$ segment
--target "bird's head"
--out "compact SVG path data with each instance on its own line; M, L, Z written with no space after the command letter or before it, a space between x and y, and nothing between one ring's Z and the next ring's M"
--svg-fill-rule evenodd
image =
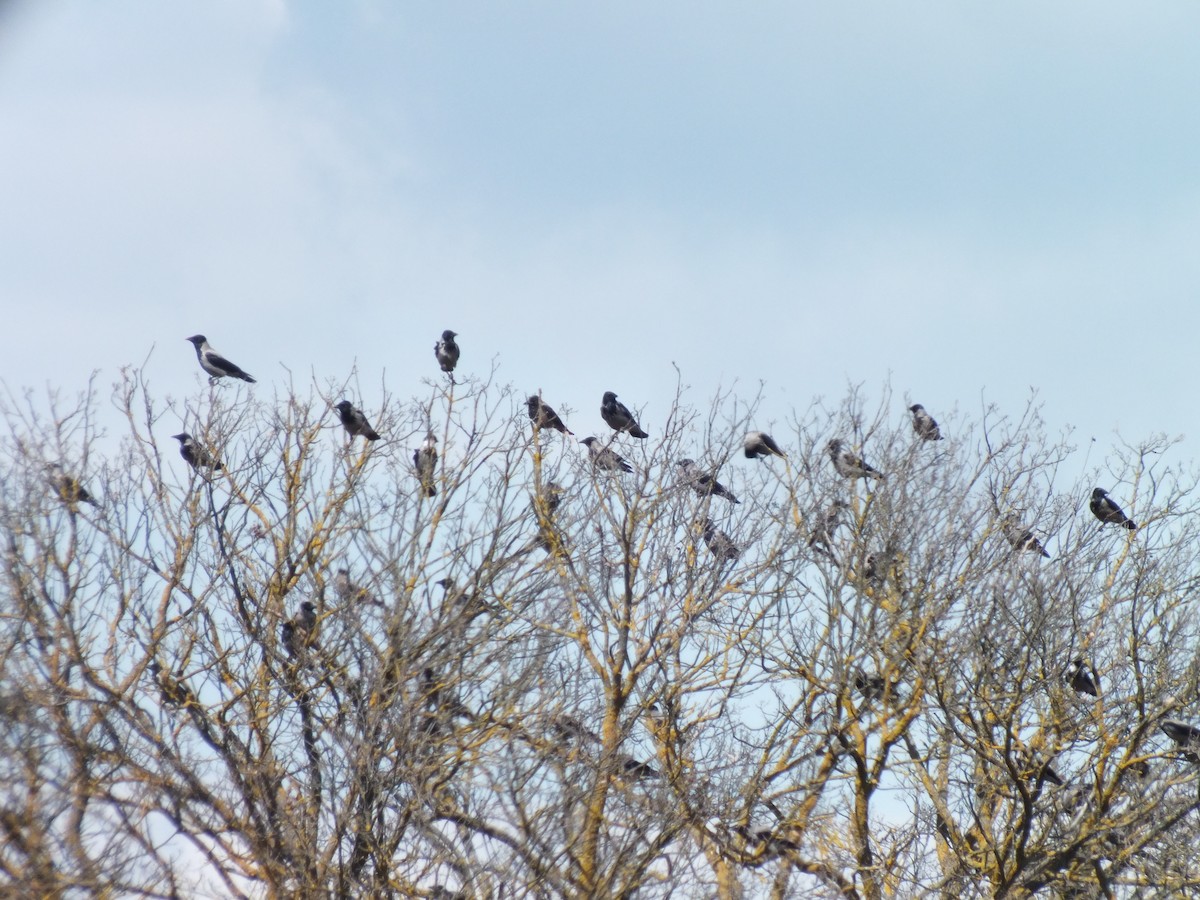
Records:
M206 336L198 334L184 339L192 343L197 347L207 342Z
M594 436L590 436L579 441L590 449L597 439Z
M688 458L684 458L677 461L677 465L682 468L688 468L694 465L694 460Z
M909 411L915 414L925 411L923 405L919 404L914 404L909 407Z
M191 435L185 432L171 436L175 439L181 442L181 444L191 440Z
M603 402L615 401L617 396L614 392L610 391L606 391L603 395Z
M448 329L443 331L442 336L442 341L452 341L457 335L457 333Z
M828 452L835 455L840 452L843 446L843 440L835 438L829 441L826 448Z
M352 403L348 400L343 400L336 404L334 408L344 413L349 413L352 408Z

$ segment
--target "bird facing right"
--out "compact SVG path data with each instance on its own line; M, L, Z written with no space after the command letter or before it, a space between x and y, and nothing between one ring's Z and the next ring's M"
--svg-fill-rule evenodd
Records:
M1136 530L1137 526L1135 522L1125 514L1119 505L1108 496L1108 492L1098 487L1093 490L1089 504L1091 511L1102 524L1116 524L1131 531Z

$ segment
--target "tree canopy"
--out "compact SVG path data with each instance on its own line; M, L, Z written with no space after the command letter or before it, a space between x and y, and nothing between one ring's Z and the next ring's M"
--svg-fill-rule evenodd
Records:
M597 415L459 371L406 401L329 384L283 389L212 383L183 401L160 401L131 369L113 391L121 433L99 432L99 397L5 395L2 472L3 574L0 583L0 881L49 897L85 890L126 896L639 897L1167 896L1200 890L1200 755L1197 478L1164 437L1115 446L1087 470L1065 434L1051 435L1033 405L1012 415L986 406L975 419L938 411L932 430L884 387L874 403L858 388L774 422L759 421L760 399L726 392L695 406L684 389L610 427ZM749 458L743 440L764 431L780 451ZM1097 486L1137 525L1090 508ZM366 417L351 428L341 400Z

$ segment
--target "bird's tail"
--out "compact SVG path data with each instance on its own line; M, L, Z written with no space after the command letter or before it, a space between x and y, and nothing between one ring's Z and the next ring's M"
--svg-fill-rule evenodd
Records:
M635 426L628 431L632 437L644 439L649 437L648 433L644 432L639 426Z

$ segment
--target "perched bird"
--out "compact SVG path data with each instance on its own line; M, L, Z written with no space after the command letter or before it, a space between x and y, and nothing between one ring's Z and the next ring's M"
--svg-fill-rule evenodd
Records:
M1161 730L1179 747L1184 751L1184 757L1192 762L1200 762L1200 732L1200 728L1176 719L1165 719L1160 725Z
M458 333L448 329L442 332L441 340L434 344L435 355L442 371L446 373L452 373L455 368L460 356L460 349L454 339Z
M289 619L284 621L281 626L280 635L280 642L289 657L295 658L300 651L301 647L300 643L297 638L296 631L293 621Z
M615 471L632 472L633 468L624 459L611 449L599 445L599 440L592 435L580 441L587 447L594 468Z
M367 589L361 587L352 580L348 569L340 568L335 572L334 588L340 601L345 604L353 602L361 602L382 607L382 603L371 596Z
M578 719L568 714L560 714L553 717L550 721L550 725L561 746L566 749L573 745L588 743L601 744L601 738L596 732L584 724Z
M100 504L82 485L78 479L66 473L60 463L55 462L47 465L46 469L50 482L58 497L72 509L78 503L87 503L99 508Z
M315 605L311 601L305 600L300 605L299 609L293 617L293 623L297 637L306 645L312 645L317 643L318 618Z
M700 496L717 496L728 500L735 504L741 503L730 490L718 482L713 474L699 472L693 460L689 459L681 459L676 464L682 469L685 480Z
M434 497L437 492L434 481L436 465L438 456L436 448L436 437L429 433L422 447L413 453L413 462L421 483L422 489L426 497Z
M885 476L867 463L859 456L844 448L844 442L839 439L833 439L828 442L827 447L831 460L838 474L850 478L870 477L880 480L885 480Z
M617 395L613 392L609 391L604 393L601 408L601 415L605 422L618 432L627 432L634 438L647 438L648 434L642 430L628 408L616 399Z
M1089 505L1092 512L1102 524L1115 524L1132 531L1137 528L1136 523L1126 515L1119 505L1108 496L1108 492L1098 487L1093 490Z
M938 424L921 404L914 404L908 408L913 416L913 429L922 440L942 440Z
M827 551L832 550L831 542L833 534L840 525L843 513L850 505L845 501L837 499L820 515L810 537L808 547L823 546Z
M198 359L202 368L210 375L210 383L214 383L222 377L231 377L240 379L253 384L256 380L239 367L222 356L210 347L205 336L199 334L185 339L194 344Z
M222 470L222 464L189 434L185 432L172 436L180 442L180 456L194 469L207 468L215 470Z
M532 395L527 399L528 413L536 428L552 428L564 434L573 435L553 408L541 400L540 396Z
M746 458L761 458L773 455L786 458L785 455L771 436L761 431L751 431L745 436L743 444Z
M1064 679L1074 691L1098 697L1099 688L1098 679L1094 672L1082 657L1078 657L1069 664L1064 673Z
M1013 514L1009 514L1002 522L1002 530L1006 538L1015 550L1033 552L1037 553L1049 559L1050 555L1034 535L1032 529L1025 528Z
M185 707L190 703L195 702L195 698L190 689L182 682L175 679L168 673L164 672L163 668L157 660L152 660L149 665L149 669L153 675L160 692L160 697L164 705L172 707Z
M741 552L730 536L717 528L711 518L705 518L702 524L704 541L709 550L720 560L725 561L737 560Z
M660 774L658 770L648 763L640 761L631 756L621 756L619 761L622 774L637 779L650 779L659 777Z
M866 674L860 670L855 674L854 683L854 688L860 692L866 704L883 697L886 689L887 683L883 676L876 674Z
M380 439L380 435L372 428L363 412L353 406L349 400L343 400L334 407L338 412L339 418L350 438L360 435L370 441L376 441Z

